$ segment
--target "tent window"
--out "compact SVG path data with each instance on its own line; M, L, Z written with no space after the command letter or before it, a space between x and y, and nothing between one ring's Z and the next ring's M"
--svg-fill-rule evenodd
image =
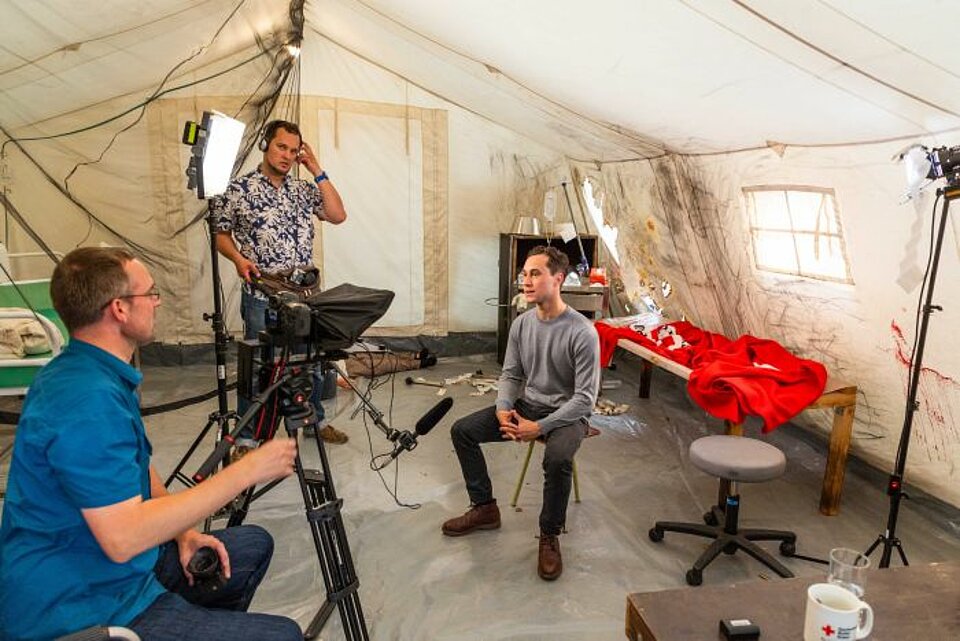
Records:
M619 232L617 228L606 223L604 219L603 210L602 194L595 194L592 183L588 180L583 180L582 191L587 209L596 228L599 232L601 238L606 248L616 264L620 264L619 256L616 245L617 239Z
M760 270L852 284L852 280L835 197L833 190L813 187L799 187L763 186L743 189L749 220L755 263Z

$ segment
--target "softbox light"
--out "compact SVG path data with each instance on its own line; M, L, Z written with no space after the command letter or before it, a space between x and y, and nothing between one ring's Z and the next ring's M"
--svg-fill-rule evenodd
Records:
M246 124L216 111L204 111L201 123L187 122L183 133L183 142L192 146L192 156L187 171L188 179L188 188L197 190L198 199L210 198L225 193L230 181L234 164L243 136Z

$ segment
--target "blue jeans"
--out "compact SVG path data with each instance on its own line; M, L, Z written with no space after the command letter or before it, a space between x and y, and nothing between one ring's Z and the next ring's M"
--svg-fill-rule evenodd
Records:
M258 334L266 329L265 315L269 305L268 301L256 298L253 294L247 293L245 284L241 294L241 303L240 307L242 319L244 324L244 339L248 340L257 338Z
M231 563L231 579L216 592L203 591L189 586L180 566L176 542L163 544L154 570L160 583L169 591L159 597L127 626L138 634L143 641L180 641L184 639L194 639L201 641L302 641L303 635L297 623L285 617L271 615L247 613L250 602L269 565L273 550L273 538L260 526L246 525L210 533L223 542L229 554Z

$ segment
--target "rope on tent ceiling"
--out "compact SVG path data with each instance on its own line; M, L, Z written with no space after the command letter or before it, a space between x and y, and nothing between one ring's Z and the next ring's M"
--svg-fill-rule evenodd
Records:
M852 71L903 96L911 99L931 108L952 116L960 118L960 114L947 107L940 105L899 87L849 62L813 43L770 18L750 6L742 0L730 0L735 4L786 35L823 56Z
M50 135L16 138L0 125L0 130L7 139L0 147L0 157L6 157L6 144L13 143L61 194L88 216L91 223L95 222L140 254L148 264L156 265L157 261L170 262L170 257L163 253L152 250L137 243L109 225L79 201L70 193L69 180L80 166L96 164L101 161L119 136L141 122L147 106L167 94L202 84L242 68L267 54L274 53L274 61L269 72L244 104L244 108L251 102L250 98L264 85L277 67L277 60L283 57L289 59L284 49L285 43L268 46L257 37L258 53L228 68L196 80L164 89L166 84L174 74L186 64L206 51L216 40L242 7L246 0L241 0L221 24L208 42L195 52L174 66L164 77L150 96L139 103L107 119L73 130ZM55 139L74 135L102 127L137 110L141 111L133 122L116 132L95 161L79 163L68 173L62 185L28 152L21 143ZM299 16L299 25L294 24L292 42L298 44L302 39L303 11L303 0L294 0L289 7L292 22ZM267 98L259 102L261 107L268 102L272 105L283 86L287 73L281 73L281 79ZM32 237L39 240L39 234L28 225L21 215L18 221ZM51 259L57 262L55 255L44 249ZM243 159L238 159L238 167Z
M256 147L263 128L270 118L281 118L295 122L299 122L301 85L300 70L300 57L290 57L285 49L286 45L300 46L303 36L304 17L303 10L305 0L291 0L290 7L291 29L285 44L275 51L272 64L262 80L233 115L237 119L245 110L253 110L254 114L251 122L246 131L244 139L234 165L233 171L235 175L247 161L250 154ZM199 212L170 236L175 238L206 218L208 209L205 207ZM263 87L270 84L269 92L261 98L254 99ZM289 91L284 92L285 87L290 87ZM268 83L273 78L273 84Z
M940 71L956 79L960 79L960 75L935 61L907 48L896 41L855 18L849 14L823 0L816 0L816 2L825 8L840 16L881 40L896 48L901 52L935 68Z
M199 2L189 3L183 8L173 12L120 30L64 45L54 50L30 59L21 58L22 62L15 66L0 71L0 77L16 72L24 68L34 66L49 58L68 52L76 51L87 45L107 40L173 19L182 20L181 15L198 9L202 6L216 0L203 0Z
M164 87L174 74L191 61L206 52L209 47L215 42L234 16L247 0L240 0L207 43L203 44L193 53L173 66L162 79L152 94L142 102L137 116L134 120L114 134L95 160L76 163L64 179L64 186L67 192L70 193L69 181L77 170L82 166L88 166L100 163L106 154L112 147L118 137L140 123L146 112L146 107L164 93ZM87 239L92 228L92 223L87 235L78 245L82 244Z
M651 157L658 158L668 155L669 151L663 144L644 138L637 133L623 127L597 120L578 112L539 93L500 70L492 66L453 49L446 45L395 20L363 2L358 2L371 12L411 33L472 63L483 66L490 74L497 75L541 100L553 106L561 112L581 119L599 128L647 148L653 148L657 154L653 156L646 154L639 156L634 160L644 160ZM502 122L493 121L490 117L449 96L442 94L379 62L363 54L327 33L321 31L314 26L313 32L362 60L395 76L431 95L439 98L489 122L502 126ZM533 107L549 116L558 117L537 103ZM642 153L622 143L616 143L635 153Z

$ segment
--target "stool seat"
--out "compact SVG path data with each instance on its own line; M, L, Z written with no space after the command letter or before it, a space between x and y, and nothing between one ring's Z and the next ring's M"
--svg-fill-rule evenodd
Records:
M713 435L697 439L690 445L689 454L691 463L699 469L719 478L748 483L762 482L778 478L784 474L786 467L786 457L780 449L760 440L731 435Z

